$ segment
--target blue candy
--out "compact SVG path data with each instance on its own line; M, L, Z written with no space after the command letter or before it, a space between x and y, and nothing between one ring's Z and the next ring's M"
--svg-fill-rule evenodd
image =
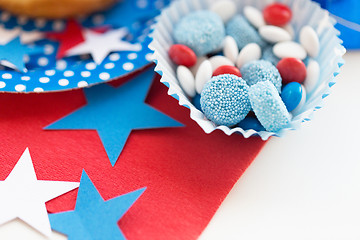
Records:
M270 62L275 66L277 65L277 64L281 59L276 56L273 52L273 46L271 45L266 46L263 50L262 57L262 59Z
M282 79L278 70L277 69L271 62L263 60L257 60L248 63L241 67L240 72L241 70L242 77L247 83L250 86L262 81L268 81L272 82L278 91L279 92L281 92L282 80Z
M247 130L251 129L259 132L261 131L265 131L265 129L258 120L258 119L254 117L250 117L248 116L238 124L238 126L245 130Z
M189 14L182 18L178 24L175 27L173 35L176 43L183 44L189 47L199 56L205 55L212 52L220 47L225 36L225 30L224 25L220 17L213 12L204 10L202 11L197 11Z
M303 95L303 89L300 83L296 82L292 82L288 84L282 89L281 97L286 107L289 112L293 111L300 103L302 99Z
M237 76L230 74L224 74L213 77L210 81L206 83L202 92L200 101L202 110L207 118L218 125L232 126L238 123L246 117L251 108L248 93L249 87L243 79Z
M264 47L266 44L266 42L262 40L262 39L259 34L254 27L250 25L245 18L240 15L237 15L230 20L229 20L227 24L226 25L226 33L234 38L239 48L240 49L241 49L245 46L250 43L257 43L260 47Z
M261 124L267 131L276 132L280 130L290 123L290 115L287 110L285 105L281 99L274 85L269 81L262 81L252 85L249 89L249 97L251 104L252 108Z
M193 105L198 109L201 110L201 106L200 101L201 95L199 94L197 94L193 97L192 101Z

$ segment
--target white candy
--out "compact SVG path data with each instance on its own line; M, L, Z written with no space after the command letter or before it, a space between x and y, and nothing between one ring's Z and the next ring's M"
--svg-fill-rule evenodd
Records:
M224 22L226 22L232 18L236 13L237 9L235 4L234 1L230 0L220 0L222 1L217 1L210 6L210 10L218 14Z
M259 45L255 43L249 43L241 50L237 58L236 62L236 66L239 68L240 68L245 64L251 61L258 60L261 58L261 49Z
M177 73L177 77L179 81L180 85L183 90L189 97L193 97L196 95L195 88L195 80L193 75L189 69L186 67L181 65L179 66L178 67L176 73Z
M249 22L256 28L259 28L266 25L265 20L264 20L262 12L256 8L255 8L251 6L245 6L243 11L244 15Z
M290 24L288 24L282 27L282 28L287 31L290 35L291 36L291 40L293 40L295 36L295 31L292 25Z
M268 26L263 26L259 28L259 33L263 39L271 43L283 42L284 41L289 41L291 40L291 36L287 31L282 28L276 26L266 25Z
M226 36L224 40L224 47L223 52L225 56L226 57L234 63L235 63L237 57L239 53L239 50L236 42L233 37L229 36Z
M306 26L301 29L299 39L301 44L307 52L309 56L313 57L313 58L317 57L319 53L320 47L319 39L315 31L312 27L308 26Z
M273 52L277 57L281 58L285 58L290 57L297 58L302 60L306 58L307 55L305 49L299 44L295 42L291 41L285 41L287 42L282 42L275 44L273 48Z
M318 81L320 74L320 67L317 61L310 59L307 66L307 73L306 78L304 82L304 85L308 93L312 91L315 87Z
M194 76L195 76L197 72L199 67L202 63L204 61L208 59L207 57L201 56L203 57L198 57L197 60L196 64L190 68L191 71Z
M196 74L195 81L195 86L196 92L200 94L201 93L206 82L210 80L212 76L213 70L212 66L209 60L205 60L199 67L199 68Z
M220 55L215 55L217 56L214 56L210 58L209 59L210 62L213 70L215 70L219 67L225 65L235 66L234 65L234 63L232 61L225 57Z

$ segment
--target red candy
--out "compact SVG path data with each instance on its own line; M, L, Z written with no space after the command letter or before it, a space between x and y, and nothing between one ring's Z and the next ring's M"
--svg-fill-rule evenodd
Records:
M270 5L269 5L263 10L263 14L265 21L269 24L277 26L283 26L287 24L291 20L292 14L291 9L287 6L283 4L279 3L275 3Z
M216 76L224 74L231 74L235 75L239 77L243 77L242 76L239 70L239 69L233 66L227 65L223 65L219 67L213 72L213 76Z
M178 65L182 65L187 67L191 67L195 65L197 60L196 54L195 54L193 50L186 46L181 44L175 44L170 47L169 52L168 52L171 59L174 63Z
M278 62L277 66L276 66L282 78L282 83L285 84L292 82L296 82L301 83L305 80L306 76L306 67L304 63L300 60L296 58L284 58Z

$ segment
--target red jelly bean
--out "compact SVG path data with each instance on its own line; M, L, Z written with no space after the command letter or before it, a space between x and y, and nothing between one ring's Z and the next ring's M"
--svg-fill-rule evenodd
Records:
M275 3L270 5L269 5L263 10L263 14L265 21L269 24L277 26L283 26L287 24L291 20L292 14L291 9L287 6L283 4L279 3Z
M242 77L241 73L238 68L237 68L233 66L227 65L223 65L219 67L213 72L213 76L216 76L224 74L231 74L235 75L239 77Z
M196 54L195 54L193 50L186 46L181 44L175 44L171 46L168 53L173 62L177 64L178 65L182 65L187 67L191 67L195 65L197 60Z
M300 60L296 58L284 58L278 62L277 66L276 66L282 78L282 83L285 84L292 82L296 82L301 83L305 80L306 76L306 67L304 63Z

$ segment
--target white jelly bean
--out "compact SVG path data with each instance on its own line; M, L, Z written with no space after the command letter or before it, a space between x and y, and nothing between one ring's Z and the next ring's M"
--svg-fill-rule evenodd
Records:
M291 36L291 40L293 40L295 36L295 31L292 25L290 23L282 27L283 29L287 31L290 35Z
M236 11L237 9L235 4L234 1L230 0L224 0L220 1L217 1L210 6L210 10L218 14L224 22L226 22L233 17L236 13Z
M210 80L212 76L213 69L211 64L209 60L206 60L200 65L195 77L195 86L196 92L200 94L201 93L206 82Z
M299 39L301 44L305 49L307 51L308 55L314 58L318 56L320 48L320 45L318 36L313 28L309 26L306 26L301 29Z
M244 15L249 22L256 28L259 28L266 25L265 20L264 20L262 12L256 8L255 8L251 6L245 6L244 9Z
M239 50L236 42L233 37L229 36L226 36L224 40L224 47L223 52L225 56L226 57L234 63L235 63L237 57L239 53Z
M298 105L292 112L293 115L297 115L301 112L299 112L304 105L306 101L306 90L304 86L302 85L301 84L302 91L302 95L300 103Z
M320 67L317 61L310 59L307 66L307 73L306 78L304 82L304 85L308 93L312 91L315 87L318 81L320 73Z
M291 41L284 41L286 42L281 42L274 45L273 49L273 53L278 57L281 58L285 58L290 57L297 58L302 60L305 59L307 55L305 49L299 44L295 42Z
M291 40L291 36L287 31L282 28L276 26L266 25L268 26L263 26L259 28L259 33L263 39L271 43L275 43L285 41L289 41Z
M210 58L209 57L210 64L211 62L212 69L214 69L214 70L221 66L226 65L234 66L234 63L232 61L225 57L220 55L215 55L217 56L214 56Z
M186 67L181 65L179 66L178 67L176 73L177 73L177 77L179 81L180 85L185 93L190 97L194 97L196 95L195 88L195 80L193 75L189 69Z
M245 64L251 61L258 60L261 58L261 49L259 45L255 43L249 43L241 50L237 58L236 62L236 66L239 68L240 68Z
M201 56L203 57L198 57L196 64L192 67L190 69L193 75L195 76L197 72L199 67L202 63L204 61L208 59L207 57Z

